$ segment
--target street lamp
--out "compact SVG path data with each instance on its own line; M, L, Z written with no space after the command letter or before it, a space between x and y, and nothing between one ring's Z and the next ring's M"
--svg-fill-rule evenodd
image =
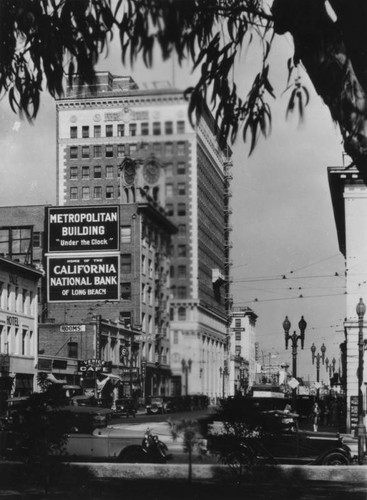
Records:
M292 375L295 379L297 375L297 343L299 339L301 342L301 347L303 351L304 345L305 331L307 324L302 315L298 325L300 331L300 335L297 335L296 331L291 335L289 332L291 325L287 315L283 323L283 327L285 334L285 346L288 350L288 343L290 339L292 343ZM293 410L297 409L296 408L296 388L294 388L292 392L293 394Z
M323 342L321 349L320 347L321 353L314 354L316 353L316 347L313 342L311 347L312 357L312 362L313 366L316 358L317 381L318 383L320 380L320 359L322 362L323 365L325 361L325 356L326 348Z
M359 354L358 363L358 423L357 427L358 447L358 460L359 464L363 464L363 442L366 434L366 430L364 424L363 394L362 390L363 380L363 366L364 358L363 360L364 351L363 328L363 324L364 316L366 311L366 307L361 297L356 307L356 312L358 316L359 331L358 342L358 350Z
M188 393L188 373L191 372L192 359L188 359L187 363L185 359L182 359L182 370L184 374L185 380L185 394L187 397Z

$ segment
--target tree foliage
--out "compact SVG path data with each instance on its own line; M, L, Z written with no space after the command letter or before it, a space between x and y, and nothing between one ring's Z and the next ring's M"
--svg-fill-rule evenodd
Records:
M339 124L347 151L359 167L365 167L367 155L366 99L367 85L367 66L364 55L367 48L367 37L365 27L367 4L362 0L275 0L271 2L264 0L114 0L1 0L0 5L0 94L8 94L11 107L31 120L36 117L42 90L46 87L53 97L62 95L65 75L71 83L73 73L78 73L81 83L93 84L95 66L100 55L107 52L109 43L114 34L118 33L121 45L122 62L134 63L140 57L148 67L153 65L153 55L158 48L166 60L175 52L180 64L185 60L191 61L193 69L200 69L200 74L195 85L187 90L190 117L194 122L207 104L212 108L218 129L225 139L235 140L239 134L249 143L250 153L254 150L259 137L268 135L271 130L271 103L275 96L271 75L270 55L275 34L291 33L295 49L293 58L285 62L289 76L287 89L289 93L287 114L297 111L301 118L309 99L308 92L295 68L301 65L305 68L315 88L330 109L332 118ZM243 64L246 51L254 46L260 50L258 70L247 94L236 85L236 69Z

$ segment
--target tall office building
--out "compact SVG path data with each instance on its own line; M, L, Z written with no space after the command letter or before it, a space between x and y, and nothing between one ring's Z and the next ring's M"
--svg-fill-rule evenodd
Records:
M121 251L121 283L125 283L139 299L134 306L135 322L141 325L141 339L142 347L152 333L154 345L167 335L169 342L168 361L171 371L171 394L205 394L213 398L222 396L226 382L229 295L230 239L229 215L231 150L216 134L213 118L207 110L194 128L188 120L187 104L182 91L171 88L140 89L130 77L119 77L99 72L95 88L79 87L77 77L63 99L57 100L57 205L120 205ZM130 252L123 251L123 239L130 231L134 206L145 207L154 218L157 227L167 219L178 231L171 237L170 256L169 323L167 331L162 328L157 307L148 310L142 303L155 303L160 295L164 296L168 284L161 281L153 286L140 277L125 276L124 259L129 259L129 267L154 278L154 264L159 255L149 253L155 246L155 238L159 238L159 230L152 232L144 214L136 221L141 227L141 243L136 240ZM108 314L113 314L112 309L128 313L129 299L121 293L120 301L110 306ZM148 300L144 297L153 290L153 296ZM155 376L159 377L159 363ZM140 290L134 288L138 282ZM162 308L167 305L163 299Z

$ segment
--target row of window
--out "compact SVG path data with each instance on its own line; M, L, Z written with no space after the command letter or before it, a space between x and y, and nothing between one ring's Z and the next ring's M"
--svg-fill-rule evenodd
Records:
M2 353L19 355L28 356L34 356L33 333L32 331L26 329L14 328L10 326L5 327L4 325L0 325L0 352Z
M34 296L32 291L29 291L10 284L5 284L4 282L0 282L0 305L1 309L24 314L29 315L34 315Z
M113 165L109 165L103 166L97 165L92 167L88 166L84 166L80 167L76 166L71 166L69 170L69 176L70 180L79 180L80 178L83 180L88 180L92 178L96 179L103 178L112 179L116 177L120 177L120 168ZM186 166L184 162L182 162L177 164L177 168L176 171L177 175L185 175L186 171ZM166 175L173 175L173 163L169 163L165 165ZM174 186L170 184L171 188Z
M102 186L94 186L92 189L88 186L82 186L81 189L81 199L84 200L91 200L89 199L101 200L103 192ZM115 193L115 189L114 186L106 186L104 195L106 199L113 199L116 195L118 198L119 192ZM70 200L78 200L80 191L78 187L70 187Z
M112 124L106 124L104 127L104 137L114 137L133 136L140 135L144 136L153 135L161 135L163 133L167 135L171 135L175 133L180 134L185 133L185 121L178 121L175 123L172 121L167 121L163 123L159 122L148 123L150 122L141 122L138 129L138 123L130 123L128 126L122 123ZM93 132L93 137L98 138L102 137L102 125L94 125L93 129L87 125L82 127L72 126L70 128L70 138L74 139L79 137L81 131L81 138L89 138Z
M77 159L81 156L82 159L88 159L93 158L97 159L104 158L123 157L126 155L132 155L137 152L137 144L132 144L128 145L124 144L108 144L104 145L97 145L69 146L69 158L73 160ZM172 143L170 142L164 144L158 143L153 145L153 150L154 154L161 154L163 149L164 154L169 156L175 154L178 156L184 156L186 151L186 146L185 142Z

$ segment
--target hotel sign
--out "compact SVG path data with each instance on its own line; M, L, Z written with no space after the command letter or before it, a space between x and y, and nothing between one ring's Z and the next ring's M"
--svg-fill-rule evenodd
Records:
M119 251L119 206L84 206L82 207L49 207L47 219L48 221L48 252L55 253L74 252Z
M72 257L49 257L47 277L48 281L48 302L54 302L87 301L104 300L119 300L119 255L114 256Z

